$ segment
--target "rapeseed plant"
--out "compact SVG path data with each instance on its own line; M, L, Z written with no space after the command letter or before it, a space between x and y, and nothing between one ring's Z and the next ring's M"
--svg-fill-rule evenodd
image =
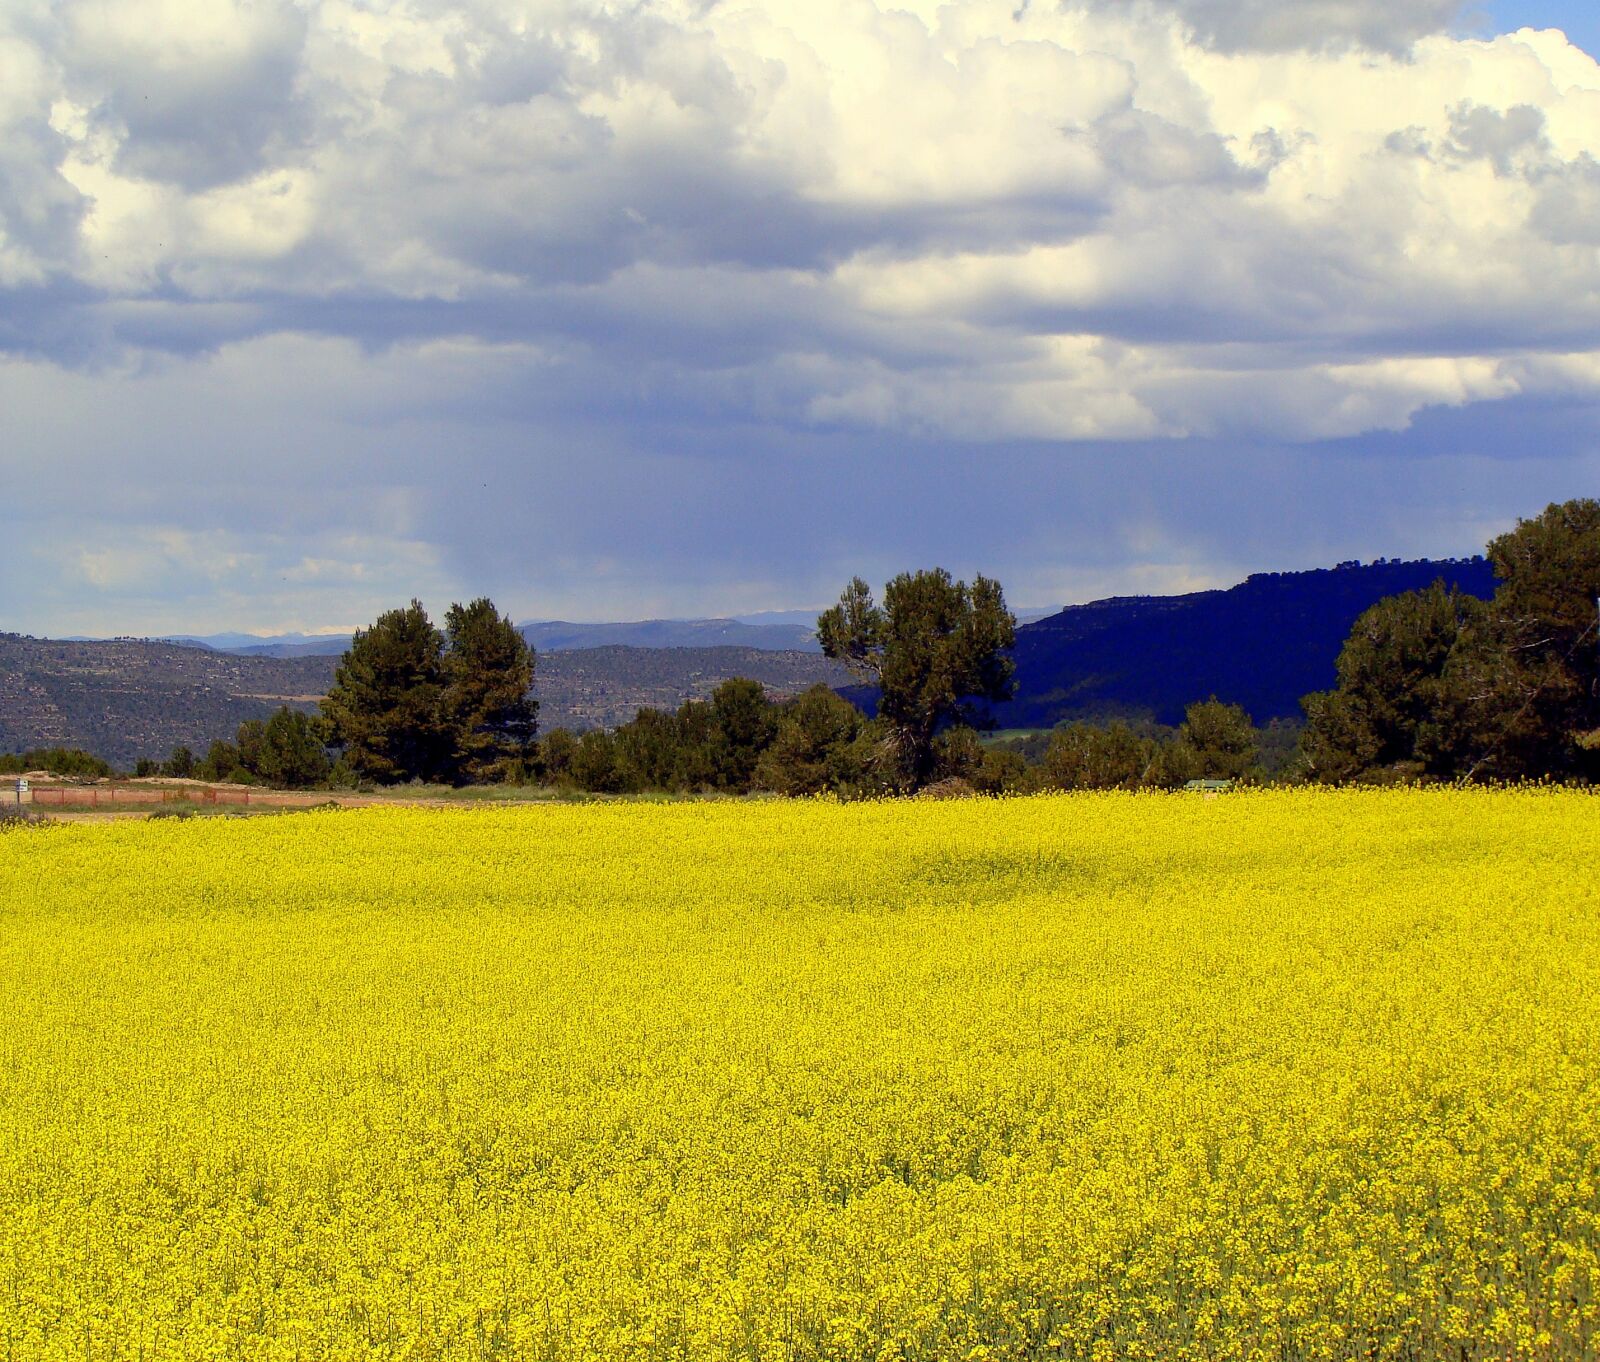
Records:
M1212 801L1152 794L854 805L795 802L335 812L251 822L121 823L0 835L0 1349L6 1359L1118 1359L1567 1358L1600 1352L1600 891L1600 803L1574 791L1245 792Z

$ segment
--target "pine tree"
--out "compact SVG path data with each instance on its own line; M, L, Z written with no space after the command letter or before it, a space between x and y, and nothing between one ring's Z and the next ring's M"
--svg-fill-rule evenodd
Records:
M1550 505L1539 516L1524 520L1488 544L1488 555L1500 580L1480 648L1463 651L1458 689L1473 699L1477 744L1481 749L1467 773L1512 778L1546 776L1600 778L1600 755L1593 744L1600 721L1600 500L1581 499Z
M915 790L932 778L936 762L934 742L939 730L951 722L980 723L978 702L1008 699L1014 690L1011 650L1015 640L1015 619L1006 607L1000 583L979 574L970 587L941 568L899 575L886 586L883 606L876 605L866 583L856 577L842 594L839 603L818 618L818 636L826 655L843 661L879 690L878 714L888 727L907 784Z
M344 760L357 774L385 784L413 779L438 780L451 776L456 743L440 709L445 686L443 637L432 624L420 602L414 599L409 607L386 612L367 630L358 630L335 675L335 681L321 707L332 745L342 749Z
M730 790L746 791L750 789L758 760L773 740L777 723L775 707L768 699L760 682L749 678L732 678L719 684L713 692L710 701L713 720L712 748L719 787Z
M861 776L848 758L866 722L858 709L820 682L789 703L780 714L775 736L756 766L755 781L761 788L788 795L813 795L840 788Z
M1448 671L1469 631L1482 624L1488 608L1482 601L1436 583L1424 591L1404 593L1377 602L1357 619L1336 663L1338 682L1335 690L1309 695L1302 702L1308 721L1299 746L1306 772L1318 780L1335 782L1387 772L1392 776L1451 775L1456 761L1451 733L1458 725L1445 720L1450 707Z
M480 598L465 606L453 604L446 615L445 687L442 698L442 716L453 737L456 776L467 781L500 780L532 760L537 730L537 702L530 698L536 655L508 617L501 616L490 599Z
M268 784L280 788L306 788L318 784L327 778L331 767L325 749L312 720L306 713L283 706L265 724L255 773Z
M1162 754L1167 760L1168 779L1175 784L1192 778L1239 779L1255 774L1258 757L1258 741L1256 731L1247 713L1238 705L1223 703L1213 696L1207 700L1189 705L1175 739Z

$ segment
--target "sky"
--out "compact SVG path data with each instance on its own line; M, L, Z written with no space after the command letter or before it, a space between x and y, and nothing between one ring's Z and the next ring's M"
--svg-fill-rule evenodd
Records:
M997 576L1019 606L1196 589L1352 559L1465 555L1545 504L1600 490L1600 66L1600 19L1588 0L950 0L10 0L0 8L0 629L44 635L347 630L416 595L433 610L486 593L518 620L728 615L826 604L847 580L933 565Z

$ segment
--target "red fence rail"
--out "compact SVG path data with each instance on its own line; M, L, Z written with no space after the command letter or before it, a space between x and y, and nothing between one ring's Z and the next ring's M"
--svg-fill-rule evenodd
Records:
M35 786L30 791L31 803L42 806L85 806L89 808L176 803L277 807L307 807L318 801L304 797L238 789L218 789L206 787L183 789L118 786Z

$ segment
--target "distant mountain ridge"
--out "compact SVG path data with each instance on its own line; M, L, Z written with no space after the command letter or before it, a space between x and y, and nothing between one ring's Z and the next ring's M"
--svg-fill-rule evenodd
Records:
M295 654L286 653L277 655L320 655L331 652L344 652L352 637L348 634L312 634L294 633L266 636L235 632L202 636L186 635L167 635L152 639L140 640L200 647L214 651L246 655L263 655L262 650L268 648L297 649L304 650ZM80 638L69 641L115 641Z
M665 619L612 623L579 623L548 621L521 624L517 628L539 653L611 646L655 648L741 647L777 651L822 652L815 634L815 620L808 625L793 623L750 624L729 618L678 620Z
M532 621L516 626L530 644L540 653L605 647L674 648L737 647L771 651L822 652L815 631L816 611L781 611L742 617L691 619L659 619L625 622ZM255 636L236 632L213 635L173 635L145 641L181 644L234 655L280 658L343 655L353 639L349 634ZM1026 608L1015 611L1019 620L1032 620L1054 613L1052 609Z
M676 648L737 647L773 651L820 652L813 616L808 623L782 622L755 623L729 618L586 623L562 621L532 621L516 626L533 648L540 653L605 647ZM206 636L176 635L153 641L176 643L241 656L280 658L343 655L353 639L350 634L258 636L233 633Z

